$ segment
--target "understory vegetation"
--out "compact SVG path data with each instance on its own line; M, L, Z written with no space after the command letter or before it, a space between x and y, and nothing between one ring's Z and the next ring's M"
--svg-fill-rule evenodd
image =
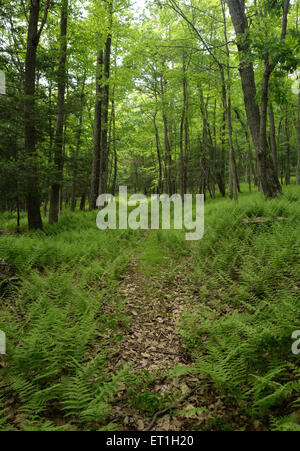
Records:
M186 242L183 231L99 231L95 225L96 212L64 212L58 224L51 226L45 224L44 230L17 234L13 230L14 214L5 213L0 216L0 256L8 267L0 281L0 328L7 334L7 356L0 356L0 430L128 430L125 419L133 409L138 412L145 428L156 411L166 409L171 418L182 417L183 413L179 411L181 395L179 388L187 374L208 390L212 390L243 419L243 425L228 415L211 415L208 423L200 420L209 410L204 395L194 399L194 414L188 423L182 423L182 429L235 429L300 430L299 405L299 356L291 353L292 331L299 329L300 308L299 297L300 229L299 188L291 184L280 197L266 201L256 192L242 194L237 204L221 198L206 202L205 236L200 242ZM132 369L132 363L122 359L115 365L111 356L112 350L122 343L124 336L137 317L126 312L126 301L122 291L123 278L130 264L139 259L143 274L149 279L164 279L161 291L148 290L147 285L139 287L146 301L148 296L176 298L175 281L178 274L184 274L187 293L177 330L190 357L186 365L177 365L157 371ZM182 382L163 393L155 391L155 383L163 377L167 380L175 376ZM260 217L268 220L256 221Z

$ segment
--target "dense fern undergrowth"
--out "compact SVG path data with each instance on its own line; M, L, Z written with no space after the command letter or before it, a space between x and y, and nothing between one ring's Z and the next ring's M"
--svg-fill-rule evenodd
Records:
M124 300L117 290L120 280L145 232L135 231L98 231L95 222L96 213L64 212L57 225L45 227L44 232L13 234L15 215L7 213L0 216L0 257L14 268L13 280L2 280L0 288L0 328L7 334L7 356L0 359L0 430L112 430L121 427L110 418L110 407L117 402L119 387L125 383L131 398L140 385L125 363L121 370L111 371L107 351L120 341L130 319L125 315ZM170 250L171 260L189 259L189 277L194 294L189 311L184 314L179 327L183 342L189 349L195 363L188 370L212 383L217 391L235 403L238 412L262 423L269 430L300 430L300 378L299 356L291 353L292 331L300 329L300 189L290 185L278 199L266 200L258 193L242 194L237 205L228 200L218 199L206 202L206 229L204 238L198 242L186 242L183 232L152 231L156 239ZM243 219L257 217L274 218L270 221L245 223ZM225 428L234 429L234 425L228 424Z
M293 330L300 330L300 188L289 187L279 199L265 201L257 194L244 196L234 208L227 200L209 204L206 209L206 231L204 239L193 250L193 284L196 292L194 314L186 314L182 324L181 332L185 342L190 348L196 361L196 374L205 374L215 385L219 392L232 398L240 411L262 422L271 430L300 430L300 397L300 364L299 355L294 355L291 350ZM244 223L242 219L256 217L273 218L273 221ZM285 220L276 220L277 216Z
M20 280L19 284L3 286L1 293L1 306L0 329L7 333L7 358L1 372L0 413L0 428L7 429L15 428L25 430L71 429L76 428L97 429L106 424L110 401L124 377L117 374L112 380L107 368L106 348L115 340L119 340L119 323L127 319L122 317L122 301L114 298L116 284L128 263L139 232L125 231L109 231L103 234L96 228L95 213L64 213L58 225L46 228L44 232L32 233L19 236L3 236L0 240L0 254L3 259L13 265ZM113 303L116 311L115 315L104 313L106 303Z

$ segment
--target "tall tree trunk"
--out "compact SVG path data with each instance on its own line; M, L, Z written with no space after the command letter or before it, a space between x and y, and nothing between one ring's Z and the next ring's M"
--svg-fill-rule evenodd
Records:
M233 144L232 133L232 125L231 102L231 96L229 90L228 95L227 108L227 124L228 128L229 148L229 198L236 200L238 199L237 190L237 180L236 165L235 161ZM228 86L228 90L230 89Z
M248 129L247 124L245 124L240 114L239 110L236 107L234 110L239 121L241 125L244 130L245 136L246 141L248 145L248 153L247 157L248 173L250 178L249 181L249 189L251 192L251 175L252 173L254 183L257 187L258 182L255 167L253 163L253 156L251 144Z
M113 174L112 187L111 189L112 195L115 195L116 189L118 170L118 159L116 141L116 126L115 107L114 98L113 96L112 103L112 112L111 110L112 117L112 137L113 157Z
M106 38L104 55L103 76L103 90L102 95L101 118L101 127L100 150L100 158L99 179L98 194L102 194L107 191L108 175L108 157L109 159L108 150L108 119L110 95L110 78L111 56L112 34L111 36L113 17L113 0L109 0L108 5L108 10L109 30Z
M97 59L96 74L96 95L94 111L94 131L93 154L92 173L91 180L91 184L89 204L89 209L92 210L96 208L96 202L98 195L99 184L100 162L100 152L101 134L102 100L102 89L103 67L103 62L104 56L103 49L100 49L98 53Z
M168 194L172 194L173 189L172 182L172 159L170 142L169 137L169 127L168 118L166 110L165 93L165 82L162 74L160 80L161 89L162 103L162 111L164 130L164 149L165 171L165 187Z
M207 184L209 173L209 169L207 163L206 154L208 146L208 123L207 106L204 101L203 90L201 86L199 86L200 107L201 111L203 125L202 128L202 151L200 155L200 187L201 193L205 194L206 189L208 184Z
M223 101L222 121L221 130L220 128L221 134L221 153L218 157L217 182L222 197L226 197L225 171L225 144L226 122L226 112L224 107L224 103ZM225 86L222 85L222 97L224 100L224 90L226 96Z
M24 147L26 158L27 184L27 198L28 226L30 230L35 229L42 229L42 222L40 208L40 204L39 183L37 174L36 149L35 109L35 90L36 64L37 50L41 34L47 19L48 12L50 4L50 0L46 1L45 6L45 10L43 19L39 29L38 27L40 8L40 0L32 0L30 4L30 11L28 27L26 56L25 61L24 101Z
M49 219L49 224L57 223L60 211L60 199L63 175L63 137L65 100L66 80L67 41L68 6L68 0L62 0L60 32L60 54L58 72L58 104L56 125L55 148L54 165L55 163L55 180L51 187Z
M71 205L71 211L74 212L76 207L76 192L77 180L78 162L78 158L80 150L81 142L82 129L83 117L83 111L85 92L85 73L82 86L82 90L80 96L79 122L78 123L76 135L76 146L74 154L74 158L73 165L74 163L73 172L72 190Z
M104 60L103 81L104 84L103 89L102 97L101 118L100 160L99 181L98 194L104 194L107 190L108 168L108 122L109 100L110 86L109 88L110 72L111 46L111 35L109 34L106 40Z
M300 91L299 89L298 100L298 115L297 134L297 138L298 156L297 160L296 177L296 184L299 185L300 185Z
M223 17L224 35L227 60L227 91L225 88L225 95L224 99L227 118L228 135L229 143L229 198L236 200L238 199L237 190L237 179L236 166L234 152L232 132L232 117L231 94L231 89L230 64L230 54L228 44L226 19L225 10L225 3L221 0L222 11ZM226 86L224 72L222 66L220 69L222 84Z
M270 102L269 109L269 113L270 133L270 144L274 167L277 175L278 173L278 159L276 142L275 131L275 126L274 113L273 108L271 103Z
M182 197L187 190L187 165L189 142L189 134L188 111L188 88L186 60L185 56L185 52L183 49L182 60L183 82L183 101L182 114L180 128L180 192Z
M269 62L268 55L265 59L262 87L262 93L260 109L256 102L256 88L253 64L249 58L251 52L249 39L247 36L249 28L248 21L245 11L245 3L239 0L227 0L230 14L236 34L239 39L237 44L239 52L239 57L240 61L239 70L241 78L246 112L254 146L257 154L260 183L263 193L268 197L273 197L282 191L274 166L272 158L269 155L266 134L266 118L268 102L268 89L270 76L276 65ZM281 39L285 40L289 0L284 0Z
M155 133L156 147L158 161L159 169L158 185L157 190L160 195L162 192L162 176L163 178L162 169L161 147L159 133L158 128L156 122L156 118L157 112L155 112L153 118L153 124Z
M288 109L286 109L285 127L286 147L285 169L285 184L288 185L290 184L290 138L289 133L288 114Z
M216 157L217 153L216 134L216 107L217 103L215 98L214 102L213 119L213 140L211 137L212 147L212 177L211 183L212 195L213 199L215 198L216 182Z

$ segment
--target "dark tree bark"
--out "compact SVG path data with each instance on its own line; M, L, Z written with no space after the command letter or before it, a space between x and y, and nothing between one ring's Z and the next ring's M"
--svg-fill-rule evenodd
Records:
M108 123L109 101L110 88L109 87L110 73L111 51L111 40L112 42L111 34L109 34L106 39L104 59L103 78L102 107L101 105L101 123L100 156L99 183L98 190L98 194L104 194L107 190L108 168Z
M273 197L282 191L274 166L272 158L269 155L266 132L268 97L268 89L270 76L277 64L270 62L268 56L265 57L260 109L256 102L256 88L253 64L249 58L251 52L249 40L247 34L249 29L248 20L245 11L245 3L241 0L227 0L230 14L238 40L237 47L238 45L240 63L239 68L242 84L246 113L253 142L257 155L260 183L263 193L268 197ZM289 0L284 0L281 39L285 40Z
M60 210L60 198L62 185L63 175L63 137L65 100L66 80L67 43L68 4L68 0L62 0L60 32L60 52L58 72L58 104L56 124L55 149L54 161L55 167L55 179L51 186L50 201L49 224L57 223Z
M25 139L24 146L26 161L27 183L27 198L28 226L30 230L35 229L42 229L42 222L40 208L40 201L39 184L37 172L36 151L35 105L36 69L36 64L37 50L41 34L45 25L50 5L50 0L46 0L44 14L39 30L38 28L40 8L40 0L31 0L30 5L30 9L27 39L27 46L25 62L24 100L24 137Z
M81 197L80 204L80 211L84 211L85 209L86 197L86 193L83 193Z
M226 195L225 172L225 144L226 122L226 112L223 104L222 120L221 133L221 150L220 154L217 159L217 169L216 178L219 189L222 196L223 197L227 196ZM225 86L222 86L222 91L224 91L225 90ZM224 98L224 92L222 94L222 98Z

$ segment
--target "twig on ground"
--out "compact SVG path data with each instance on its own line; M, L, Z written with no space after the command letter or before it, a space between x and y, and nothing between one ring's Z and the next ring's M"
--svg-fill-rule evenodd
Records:
M196 391L202 387L202 385L199 385L197 386L172 405L167 407L166 408L156 412L152 418L152 420L150 424L145 430L146 431L151 431L155 425L159 417L163 416L166 413L178 405L182 404L185 401L193 395Z

